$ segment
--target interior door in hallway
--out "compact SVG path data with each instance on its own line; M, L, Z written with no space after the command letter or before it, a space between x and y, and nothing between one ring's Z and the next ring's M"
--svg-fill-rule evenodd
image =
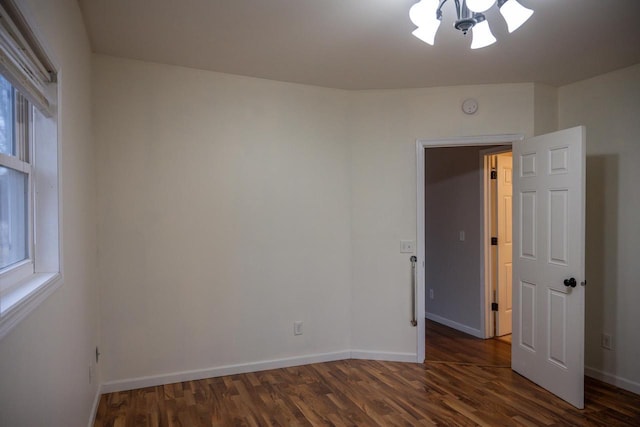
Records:
M512 208L512 152L497 154L497 220L498 225L497 236L498 240L497 249L497 260L498 264L497 279L497 297L498 307L496 323L496 336L503 336L512 333Z

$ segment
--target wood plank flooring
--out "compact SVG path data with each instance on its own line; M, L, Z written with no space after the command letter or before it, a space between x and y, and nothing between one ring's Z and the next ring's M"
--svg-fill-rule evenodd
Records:
M504 350L494 344L452 332L432 325L431 331L427 326L427 362L423 364L354 360L340 361L171 384L103 395L100 401L95 426L322 426L405 426L428 425L465 426L559 426L563 425L590 426L640 426L640 396L636 395L589 378L585 381L586 407L581 412L505 367ZM450 347L436 350L430 339Z
M491 366L511 367L511 345L504 340L498 339L482 340L432 321L426 320L426 362L444 361L455 363L463 363Z

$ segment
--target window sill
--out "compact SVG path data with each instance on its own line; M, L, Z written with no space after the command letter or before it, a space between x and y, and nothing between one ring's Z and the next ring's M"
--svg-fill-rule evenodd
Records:
M59 287L62 283L61 277L60 273L36 273L26 278L0 294L0 339L7 335L12 328L14 327Z

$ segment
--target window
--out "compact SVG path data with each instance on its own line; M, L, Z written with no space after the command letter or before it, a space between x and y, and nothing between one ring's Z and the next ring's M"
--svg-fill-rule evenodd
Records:
M0 0L0 339L61 284L59 240L57 115L56 110L57 91L55 71L20 11L13 0Z
M31 201L31 168L29 156L30 148L29 127L31 123L30 116L28 112L29 106L28 101L20 95L4 77L0 76L0 273L13 267L18 263L29 264L30 272L33 272L30 243L31 217L30 213Z

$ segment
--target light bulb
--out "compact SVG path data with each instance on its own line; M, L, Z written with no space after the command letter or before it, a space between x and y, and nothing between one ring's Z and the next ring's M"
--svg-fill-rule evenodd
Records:
M471 46L471 49L477 49L485 47L490 45L496 42L496 38L493 36L488 23L485 19L484 21L480 22L473 26L472 30L473 38Z
M495 0L466 0L466 4L469 10L479 13L483 12L487 10L492 6L495 4Z
M519 3L515 0L507 0L500 8L501 13L507 23L509 33L512 33L525 23L534 13L532 10L526 8Z

